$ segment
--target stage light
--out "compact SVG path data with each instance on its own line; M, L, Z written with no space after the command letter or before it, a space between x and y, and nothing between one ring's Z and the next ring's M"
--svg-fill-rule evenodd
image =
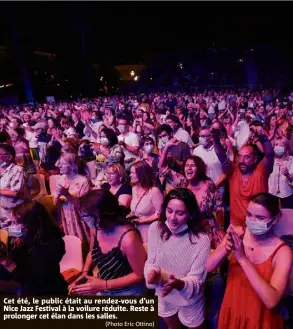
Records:
M130 73L131 77L135 77L135 71L132 70Z
M137 76L135 76L134 79L134 81L138 81L139 77Z

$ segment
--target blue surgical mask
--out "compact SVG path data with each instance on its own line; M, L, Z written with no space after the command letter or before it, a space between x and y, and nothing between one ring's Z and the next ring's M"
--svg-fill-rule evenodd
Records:
M122 134L126 132L126 126L124 125L118 125L117 127L118 131Z
M8 230L8 233L10 237L21 238L19 237L24 237L26 233L24 230L24 226L20 225L15 225L17 226L12 225L10 226L9 226L7 230Z
M270 230L276 222L275 218L273 218L270 222L266 223L262 221L254 221L252 222L247 219L247 216L246 219L246 225L249 232L254 235L258 235L257 236L265 234L270 231Z
M91 118L92 125L93 124L94 124L98 122L99 120L96 118Z
M199 144L203 146L206 146L207 144L207 138L205 137L199 137Z
M147 154L151 154L153 152L154 146L152 145L146 145L144 148L144 149Z
M283 156L285 152L285 148L281 146L275 146L274 149L275 155L279 156L279 157Z
M168 221L166 219L165 223L168 228L171 232L173 234L177 235L184 232L188 230L188 225L186 224L184 224L180 227L175 230L172 230L169 225Z

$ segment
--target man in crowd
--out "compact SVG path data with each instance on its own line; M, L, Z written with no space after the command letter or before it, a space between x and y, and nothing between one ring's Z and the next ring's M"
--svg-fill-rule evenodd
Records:
M212 131L214 142L215 151L222 165L223 171L229 177L230 199L230 220L231 224L239 233L244 232L245 220L249 199L254 195L263 192L268 192L268 179L273 169L274 159L274 151L270 142L262 127L260 126L255 127L254 133L262 145L264 152L264 158L259 162L258 152L256 150L253 146L247 145L242 146L238 153L238 158L236 164L230 162L225 150L220 141L219 132L214 130Z

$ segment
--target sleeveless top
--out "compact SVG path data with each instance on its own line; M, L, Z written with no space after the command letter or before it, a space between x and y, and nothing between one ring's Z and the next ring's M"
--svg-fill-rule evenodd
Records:
M218 329L283 329L283 322L281 313L276 309L268 309L261 300L251 285L241 266L234 255L232 255L229 268L226 290L219 317ZM272 261L278 250L287 244L281 243L275 250L267 260L259 264L253 264L253 266L264 280L269 283L273 273Z
M123 233L120 238L117 246L112 249L106 253L102 253L97 237L95 240L92 252L92 259L93 263L97 266L99 271L98 278L105 280L110 280L120 278L125 276L133 272L128 260L123 254L120 248L123 237L130 231L137 231L134 229L129 229Z

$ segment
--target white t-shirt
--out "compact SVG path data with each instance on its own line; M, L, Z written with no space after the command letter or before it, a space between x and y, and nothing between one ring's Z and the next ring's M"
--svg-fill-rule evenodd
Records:
M190 148L194 147L194 144L188 132L181 128L180 127L174 135L173 133L173 137L180 141L187 143Z
M201 145L200 145L194 149L193 154L193 155L198 156L203 160L207 167L207 176L211 178L212 179L214 183L219 179L223 172L222 171L222 166L216 154L213 145L210 149L206 149Z
M139 138L137 134L132 132L127 132L129 133L125 136L119 135L118 137L118 141L123 141L128 145L138 147L139 145ZM129 151L124 147L123 148L122 146L125 157L125 160L138 157L136 156L138 155L134 153Z
M29 146L31 149L38 148L38 137L36 137L36 133L34 132L27 131L25 135L26 140L29 142Z

